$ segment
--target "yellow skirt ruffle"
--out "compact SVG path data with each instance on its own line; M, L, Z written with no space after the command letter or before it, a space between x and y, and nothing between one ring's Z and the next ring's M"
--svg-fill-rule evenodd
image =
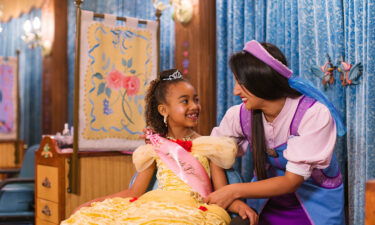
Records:
M131 225L146 224L161 225L165 224L210 225L222 225L229 224L230 218L227 212L217 205L208 205L204 203L200 203L187 193L179 191L174 191L154 190L146 193L136 200L132 198L115 198L107 199L102 202L93 203L91 207L84 207L75 213L68 219L62 222L61 225L80 224L100 225L109 224L114 225L127 224Z

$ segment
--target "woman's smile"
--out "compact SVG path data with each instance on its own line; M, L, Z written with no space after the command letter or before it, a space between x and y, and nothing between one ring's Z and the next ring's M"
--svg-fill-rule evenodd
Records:
M243 101L244 104L246 104L248 100L248 98L240 96L242 101Z

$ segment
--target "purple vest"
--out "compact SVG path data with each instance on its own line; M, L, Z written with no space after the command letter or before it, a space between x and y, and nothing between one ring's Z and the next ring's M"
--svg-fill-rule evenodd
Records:
M344 190L342 180L342 176L336 158L333 156L329 166L325 169L314 169L310 178L305 181L297 190L295 195L305 211L311 223L315 225L320 225L335 224L340 225L345 224L344 219ZM268 168L268 177L283 176L285 172L287 161L283 156L283 152L287 147L287 142L281 145L276 147L271 151L275 154L268 154L267 160ZM300 100L290 126L290 134L291 138L299 135L297 131L303 117L306 112L317 100L304 96ZM242 131L249 143L251 149L251 129L252 111L247 110L242 104L240 112L240 118ZM248 199L247 202L250 206L256 208L260 213L269 199ZM256 177L252 180L256 182ZM302 147L300 151L304 151Z

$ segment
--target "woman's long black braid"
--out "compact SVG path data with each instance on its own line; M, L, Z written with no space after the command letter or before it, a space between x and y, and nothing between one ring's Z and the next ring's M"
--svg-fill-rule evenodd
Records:
M166 101L166 96L168 92L168 88L173 84L177 84L179 82L189 82L183 78L179 78L170 80L164 80L177 71L177 69L170 69L172 70L167 70L160 72L159 76L156 80L151 81L145 98L145 111L146 125L162 136L166 136L168 129L164 121L164 117L159 113L158 109L158 105L163 104L168 104Z

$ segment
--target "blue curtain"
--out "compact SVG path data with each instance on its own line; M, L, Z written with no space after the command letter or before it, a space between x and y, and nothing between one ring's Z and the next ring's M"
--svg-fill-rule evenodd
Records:
M345 55L347 60L351 62L362 62L363 66L363 77L359 86L350 87L346 89L346 103L348 107L346 111L348 134L347 133L348 165L349 185L348 189L349 203L349 217L352 224L364 224L364 204L365 184L366 180L375 178L375 163L374 159L375 155L375 89L373 81L375 81L375 2L363 0L345 0L343 8L345 27Z
M104 1L96 0L87 0L82 5L82 9L93 11L97 13L106 13L124 17L127 16L134 17L142 19L155 20L155 10L152 4L152 0L108 0ZM160 53L160 70L174 68L175 63L174 60L175 41L174 28L174 22L171 18L172 12L171 7L163 11L163 15L161 16ZM69 1L68 6L68 57L69 89L69 96L68 100L69 110L69 123L72 124L73 118L73 105L74 83L74 74L75 28L75 7L73 3L75 1ZM163 0L164 3L168 3L168 0Z
M42 56L40 46L33 49L28 48L27 46L21 38L24 32L23 29L23 25L26 20L31 20L37 16L41 19L41 11L40 9L34 10L15 19L11 19L8 23L0 23L3 30L0 34L0 56L16 56L16 49L20 50L19 69L19 92L21 101L20 102L20 138L25 141L26 144L30 145L39 143L41 139L41 111L42 89Z
M375 2L363 0L349 0L345 1L337 0L309 0L305 1L289 0L217 0L217 91L217 117L219 122L225 113L226 109L233 105L241 102L240 98L232 96L233 77L228 66L228 59L233 52L241 50L246 42L253 39L270 42L280 47L287 57L290 66L296 75L304 77L308 79L325 92L344 117L347 123L348 132L345 137L339 138L335 150L345 175L348 193L349 224L364 224L364 184L366 180L375 177L375 161L371 160L375 155L375 131L373 127L375 123L375 88L373 84L375 67ZM325 89L321 83L321 79L312 75L310 71L312 66L322 65L327 61L326 54L330 55L333 64L337 64L337 60L342 56L352 64L360 62L364 65L363 75L359 85L343 87L338 79L339 74L335 73L336 83ZM251 179L251 168L248 160L251 156L247 155L235 165L242 168L242 174L246 180Z

